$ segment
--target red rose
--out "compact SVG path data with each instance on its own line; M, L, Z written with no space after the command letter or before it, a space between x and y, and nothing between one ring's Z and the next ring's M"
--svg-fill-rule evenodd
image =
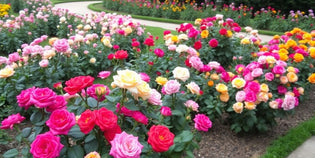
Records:
M111 111L103 107L100 109L95 111L96 119L96 125L98 125L102 131L105 131L113 129L117 124L118 117Z
M140 42L138 41L133 41L132 43L132 47L138 47L140 44Z
M154 42L153 38L146 38L144 42L145 45L150 46L154 46Z
M65 83L66 87L64 89L68 94L73 95L77 93L77 92L81 92L82 89L83 91L83 89L92 85L93 85L94 78L90 76L78 76L73 78L72 78Z
M122 131L119 125L118 124L112 129L104 132L104 136L106 140L110 143L110 140L111 142L114 138L116 134L118 134L122 133Z
M198 50L202 48L202 44L201 41L198 41L194 43L194 47L197 51Z
M174 134L166 127L162 125L153 125L150 129L148 133L148 142L152 147L152 149L156 152L164 152L168 150L170 146L172 146L174 143Z
M216 48L218 45L218 41L214 38L209 41L209 46L213 48Z
M128 54L127 51L123 50L119 50L117 51L116 51L114 55L115 59L127 59L128 58Z
M78 126L79 126L82 133L87 134L94 128L95 124L95 118L96 120L94 112L88 109L89 110L87 110L83 112L78 120Z
M112 53L108 55L107 58L107 59L112 60L113 59L115 55Z
M227 30L223 28L221 29L220 29L219 33L222 35L226 35L227 34Z

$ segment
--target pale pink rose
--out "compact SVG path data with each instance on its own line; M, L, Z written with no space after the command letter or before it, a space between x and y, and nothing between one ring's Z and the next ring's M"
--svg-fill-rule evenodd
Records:
M162 106L160 110L161 114L164 116L171 116L172 115L172 111L171 108L170 108L166 106Z
M277 62L276 60L276 65L284 67L287 67L287 63L283 61L279 60Z
M9 54L8 59L10 63L11 63L19 61L21 57L20 57L19 53L16 52L14 53Z
M198 103L194 102L196 101L191 100L187 100L184 104L186 107L191 109L196 112L198 112L198 110L199 106Z
M245 100L246 92L244 91L238 91L236 94L235 98L237 102L243 102Z
M79 94L75 93L77 94L71 95L67 93L63 95L63 96L67 102L68 101L70 100L70 99L79 97Z
M274 74L270 72L269 72L265 74L265 80L270 81L272 81L274 78Z
M251 73L252 77L255 77L253 78L261 76L263 74L263 70L260 68L255 68Z
M26 111L32 104L33 106L33 103L31 101L31 94L35 88L36 87L31 87L33 88L29 88L25 90L22 90L20 94L15 98L17 98L17 102L20 107L24 107Z
M160 105L161 107L162 104L161 95L156 89L152 89L151 91L151 95L149 99L148 100L149 103L155 105Z
M14 125L17 124L21 123L25 118L26 117L21 116L20 113L16 113L18 114L13 114L9 116L9 117L5 119L1 122L1 126L0 128L3 129L9 129L9 127L12 131Z
M148 83L150 82L150 76L143 72L139 73L139 74L142 80Z
M131 117L135 119L136 121L145 125L149 124L148 123L148 119L142 112L138 111L135 111L133 112Z
M193 95L194 94L200 95L200 87L194 82L190 82L190 83L185 86L190 90L190 91Z
M209 66L211 67L209 68L215 69L215 70L220 68L220 63L219 63L215 61L211 61L213 62L209 62L208 65Z
M209 128L213 127L212 126L212 122L211 121L206 115L202 114L197 114L194 119L195 125L194 124L195 129L200 130L198 131L203 131L207 132Z
M111 72L109 71L101 71L100 73L99 71L98 77L102 79L104 79L110 76L111 74Z
M55 99L56 95L56 93L52 90L48 88L36 88L32 91L31 96L31 103L33 103L35 107L40 108L45 108L54 104Z
M109 95L110 91L110 90L106 85L100 84L93 84L92 86L87 88L87 94L91 97L98 101L101 101L105 100L106 97L104 96Z
M179 82L176 80L170 80L163 86L164 88L164 90L167 95L171 95L171 94L179 92L180 86L181 86Z
M168 48L169 51L175 51L177 47L176 45L169 45Z
M295 106L296 100L294 96L289 95L285 95L285 97L283 101L282 106L283 110L290 110L294 108Z
M252 75L250 73L244 76L245 81L248 81L246 82L251 81L254 79Z
M59 52L66 52L69 48L70 47L68 41L69 40L63 39L59 39L55 41L53 45L56 51Z
M255 68L259 68L260 64L257 62L253 62L249 64L244 68L251 70L249 71L251 71L255 69Z
M203 63L199 57L197 56L193 56L189 58L189 62L193 68L194 68L199 71L202 67L203 69Z
M49 61L46 59L44 59L39 62L39 66L43 68L47 67L49 65Z
M50 118L46 121L46 125L50 128L51 133L55 135L67 135L70 130L76 123L75 114L73 113L71 113L65 109L56 109L58 110L54 110L50 116Z
M65 96L57 95L55 98L54 104L50 105L51 106L46 107L46 111L49 112L53 112L54 110L61 109L66 109L67 102L64 97Z
M133 136L132 134L127 134L124 130L122 133L118 134L115 135L114 139L110 142L111 144L111 149L109 154L115 158L140 158L140 156L143 146L138 140L138 137Z
M5 64L8 62L8 58L1 56L0 57L0 65Z
M264 56L260 56L257 61L258 61L259 64L263 64L267 63L266 57L267 59L267 57L263 55Z
M59 157L61 151L64 146L60 141L60 137L56 136L55 136L50 132L45 132L47 133L37 135L35 139L30 146L30 152L33 156L35 158L54 158Z

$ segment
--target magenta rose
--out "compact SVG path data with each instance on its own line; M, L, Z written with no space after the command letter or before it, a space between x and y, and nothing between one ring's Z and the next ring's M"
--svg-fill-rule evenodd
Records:
M136 137L131 134L127 134L126 132L121 132L123 133L117 134L115 135L114 139L110 142L111 144L111 149L109 154L115 158L140 158L140 156L143 146L138 140L138 137Z
M164 51L162 49L158 48L157 47L154 51L155 55L158 57L163 57L164 55Z
M29 88L25 90L22 90L20 94L15 98L17 98L17 102L20 107L24 107L26 111L32 104L33 106L33 103L31 101L31 94L35 88L36 87L31 87L33 88Z
M147 125L148 123L148 119L142 112L138 111L133 111L132 115L130 116L133 118L138 122L142 124Z
M51 105L47 107L46 106L46 111L49 112L53 112L54 110L61 109L66 109L67 102L64 96L58 95L56 95L54 102L55 103Z
M209 41L209 46L213 48L216 48L218 45L218 41L214 38Z
M278 89L278 93L281 94L285 94L287 92L287 88L282 85L280 85L276 88Z
M150 76L145 73L141 72L142 73L139 73L142 80L148 83L150 82Z
M54 158L59 157L60 153L60 152L64 146L60 142L60 137L56 136L55 136L50 132L45 132L47 133L37 135L35 139L32 143L30 147L31 147L30 152L33 156L35 158Z
M272 72L275 74L280 74L281 75L286 72L286 70L283 66L277 65L273 67Z
M164 116L171 116L172 115L172 111L171 108L170 108L166 106L162 106L160 110L161 114Z
M245 101L248 102L255 102L257 100L257 96L255 92L251 91L247 91L245 97Z
M260 93L260 84L256 82L252 81L250 83L249 81L245 87L245 91L253 91L256 95L259 91Z
M16 124L18 124L22 122L25 118L26 117L21 116L20 113L16 113L18 114L13 114L9 116L9 117L5 119L1 122L1 126L0 128L3 129L9 129L7 128L13 129L13 126Z
M203 63L199 57L197 56L193 56L189 58L189 62L192 67L199 71L200 70L203 68Z
M9 54L8 59L10 63L19 61L21 57L20 57L19 53L16 52L14 53Z
M76 121L74 113L71 113L65 109L60 109L53 111L52 114L51 113L49 120L46 121L46 125L50 128L51 133L55 135L63 135L61 134L67 135L70 130L76 123Z
M274 74L270 72L269 72L265 74L265 80L270 81L272 81L274 78Z
M180 87L180 83L176 80L170 80L163 86L164 88L165 94L170 95L174 93L180 92L179 91Z
M53 45L53 46L57 52L66 52L69 48L70 47L68 41L65 39L59 39L55 41Z
M52 90L48 88L36 88L32 91L31 96L31 101L34 105L35 107L40 108L45 108L54 104L55 98L56 97L56 93Z
M197 130L202 131L208 131L208 129L212 127L212 123L211 121L206 115L202 114L197 114L194 119L195 124L194 126Z
M91 87L87 88L87 94L91 97L99 101L101 101L105 100L105 96L109 94L110 93L110 89L106 86L102 84L93 84Z
M109 71L101 71L100 73L99 71L98 77L102 79L108 78L111 74L111 72Z

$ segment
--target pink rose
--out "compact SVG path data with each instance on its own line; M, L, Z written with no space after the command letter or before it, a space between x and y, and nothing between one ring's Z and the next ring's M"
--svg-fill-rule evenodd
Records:
M195 124L194 126L197 130L202 131L208 131L208 129L212 127L212 123L211 121L206 115L202 114L197 114L194 119Z
M279 109L282 108L283 99L279 98L274 100L277 102L278 102L278 107Z
M248 82L246 86L245 87L245 91L253 91L256 95L260 90L260 84L256 82L252 81L253 82Z
M290 110L294 108L295 106L296 100L294 96L289 95L285 95L285 97L283 101L282 106L283 110Z
M111 72L109 71L101 71L100 73L99 71L98 77L102 79L104 79L110 76L111 74Z
M274 74L270 72L269 72L265 74L265 80L270 81L272 81L274 78Z
M171 94L179 92L180 86L181 86L179 82L176 80L169 80L164 86L164 90L167 95L171 95Z
M59 39L55 41L53 45L56 51L59 52L66 52L69 48L70 47L68 41L65 39Z
M166 106L162 106L160 110L161 114L164 116L171 116L172 115L172 111L171 108L170 108Z
M184 105L188 108L192 109L193 111L198 112L199 104L198 106L198 102L197 104L196 102L192 100L189 100L185 102Z
M130 110L127 108L123 106L119 109L120 105L120 103L117 103L116 107L117 109L116 108L116 113L121 113L126 116L131 117L134 111Z
M31 102L36 106L34 107L41 108L45 108L54 104L55 99L56 95L56 93L52 90L48 88L37 88L33 90L31 94Z
M138 137L136 137L131 134L127 134L126 132L121 132L123 133L117 134L115 135L114 139L110 142L111 146L111 149L109 154L115 158L140 158L140 156L143 146L138 140Z
M54 102L55 103L50 106L46 107L46 111L51 112L55 111L53 110L62 109L66 109L67 107L66 108L67 103L66 99L63 97L65 96L57 95L55 98Z
M45 132L47 133L37 135L35 139L32 143L30 147L31 147L30 152L33 156L35 158L54 158L59 157L60 152L64 146L60 143L60 137L56 136L55 136L50 132Z
M18 114L13 114L9 116L9 117L5 119L1 122L1 126L0 128L3 129L9 129L7 128L13 129L14 124L18 124L22 122L25 118L26 117L21 116L20 113L16 113Z
M263 74L263 70L260 68L255 68L251 73L252 77L255 77L253 78L261 76Z
M53 111L49 118L46 122L46 124L50 129L51 133L55 135L63 135L61 134L67 135L70 130L76 123L76 121L74 113L71 113L65 109L59 109L54 111Z
M189 58L189 62L193 68L194 68L199 71L202 67L203 69L203 63L199 57L197 56L193 56Z
M31 101L31 94L35 88L36 87L31 87L33 88L29 88L25 90L22 90L20 94L15 98L17 98L17 102L20 107L24 107L26 111L32 104L33 106L33 103Z
M43 68L48 67L49 63L50 62L46 59L44 59L39 62L39 66Z
M215 38L211 39L209 42L209 46L213 48L216 48L217 47L219 43L218 42Z
M142 72L140 73L139 74L142 80L148 83L150 82L150 76L145 73Z
M105 100L105 96L109 94L110 93L110 89L106 86L102 84L93 84L91 87L87 88L87 94L91 97L99 101L101 101Z
M228 83L230 81L230 77L228 73L225 71L224 70L221 74L221 78L224 82Z
M151 91L151 95L149 99L148 100L149 103L155 105L160 105L161 107L162 104L161 95L156 89L152 89Z
M245 97L245 101L248 102L255 102L257 100L257 96L255 92L251 91L247 91Z
M136 121L145 125L149 124L148 123L148 119L142 112L138 111L135 111L133 112L131 117L135 119Z
M12 63L20 60L21 57L20 57L19 53L16 52L14 53L9 54L8 59L10 63Z
M0 57L0 65L5 64L7 64L8 60L8 58L1 56Z
M276 88L278 89L278 93L281 94L285 94L287 92L287 88L282 85L280 85Z
M277 65L273 67L272 72L275 74L280 74L281 75L286 72L286 70L283 66Z
M235 97L237 102L243 102L245 100L246 92L244 91L239 91L237 92Z
M163 57L164 55L164 51L162 49L158 48L157 47L154 51L154 54L158 57Z

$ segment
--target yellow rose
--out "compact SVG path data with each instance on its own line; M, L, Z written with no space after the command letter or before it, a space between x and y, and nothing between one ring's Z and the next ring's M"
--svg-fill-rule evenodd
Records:
M201 35L201 38L207 38L209 35L209 31L207 30L203 30L200 35Z
M268 64L272 64L276 63L277 60L272 56L268 56L267 55L266 60Z
M226 37L230 37L229 38L233 36L233 34L231 30L227 30L227 32Z
M220 83L216 85L216 90L221 93L227 93L228 91L228 87L225 85L221 83Z
M266 94L269 90L269 88L267 84L263 83L260 85L260 91L262 92L266 92Z
M281 38L279 35L275 35L274 34L273 39L278 40Z
M179 41L178 36L173 35L171 38L171 41L175 43L177 43Z
M286 46L290 48L291 47L297 46L297 45L296 41L295 41L291 39L290 39L286 42Z
M256 104L253 102L245 102L245 108L248 110L252 110L256 108Z
M201 18L197 18L195 21L195 25L201 25L202 21L202 19Z
M54 50L47 50L43 53L42 58L43 59L49 59L55 56L56 54Z
M155 81L158 83L156 84L163 85L161 86L165 85L168 80L167 79L167 78L159 76L158 76Z
M238 89L240 89L244 87L246 83L246 81L242 78L236 77L238 78L233 79L232 82L232 86Z
M243 104L244 103L238 102L234 104L233 105L233 110L237 113L242 113L244 107Z
M211 74L210 77L212 80L218 80L219 78L219 76L215 73L213 74Z
M6 67L0 70L0 78L7 78L13 75L14 75L15 72L13 68L9 67Z
M290 65L287 69L288 72L292 72L295 73L295 68L291 66Z
M282 48L278 51L279 55L280 53L289 54L289 53L286 49Z
M134 95L135 99L139 99L137 98L140 97L144 100L148 100L146 99L150 98L151 94L151 89L148 83L144 81L140 81L142 82L135 88L137 88L137 92L135 93L133 93L133 97Z
M220 100L223 102L228 102L229 98L229 94L227 93L221 93L220 96Z
M49 39L49 45L51 45L52 46L57 39L58 41L58 38L57 37L53 37Z
M289 58L287 54L283 53L279 53L280 59L280 60L285 61L287 61Z
M91 57L89 62L93 64L97 61L96 60L93 56L92 59Z
M308 33L304 33L306 34L303 34L303 39L308 41L312 40L312 35Z
M124 31L126 36L132 33L132 28L129 26L125 28Z
M298 80L298 76L293 72L288 72L290 73L286 73L288 74L286 75L288 79L288 81L292 83L292 82L296 82Z
M200 87L194 82L190 82L190 83L185 86L190 90L190 91L193 95L194 94L200 95Z
M240 43L245 45L246 44L250 44L250 40L248 38L244 38L240 41L242 42Z
M95 152L91 152L84 157L85 158L100 158L102 157L98 154L100 153L98 153L94 151Z
M128 70L128 69L126 70L121 70L117 71L117 75L113 76L114 82L113 80L114 85L115 85L121 88L125 88L131 91L131 92L135 92L133 91L136 90L136 86L138 86L141 82L142 81L140 75L134 71Z
M309 49L309 53L312 58L315 59L315 47L310 47Z
M298 63L303 61L304 60L304 56L303 55L299 53L295 53L293 58L295 62L297 62Z
M176 67L172 72L174 76L175 79L178 79L184 82L188 79L189 79L190 75L189 70L187 68L183 67Z

